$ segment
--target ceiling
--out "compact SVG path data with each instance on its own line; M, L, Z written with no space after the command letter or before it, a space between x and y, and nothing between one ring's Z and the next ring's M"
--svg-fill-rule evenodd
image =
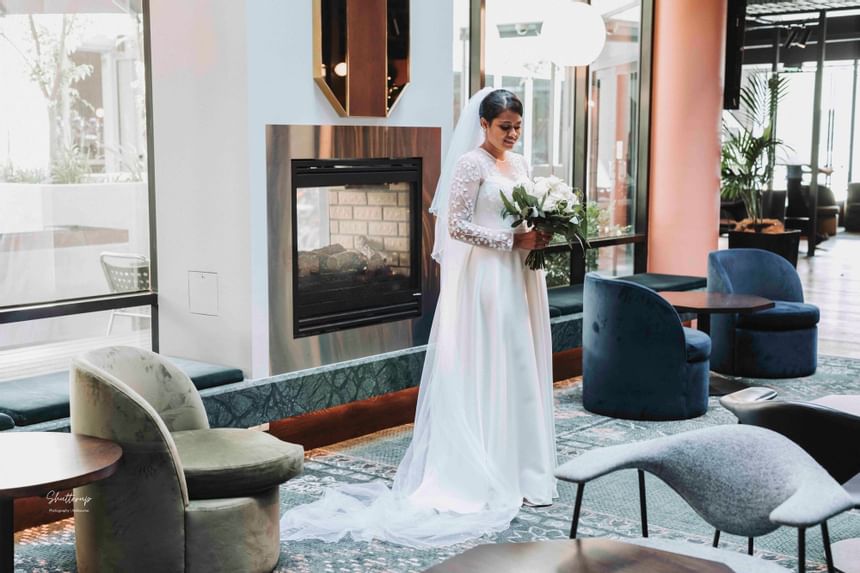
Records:
M747 8L746 12L748 16L761 15L770 15L803 12L813 12L823 10L832 10L841 9L860 8L860 0L747 0Z

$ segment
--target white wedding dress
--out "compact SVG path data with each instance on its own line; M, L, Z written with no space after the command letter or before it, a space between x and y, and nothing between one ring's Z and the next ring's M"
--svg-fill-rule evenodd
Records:
M462 156L454 169L449 194L447 225L452 240L447 241L441 271L440 295L427 349L412 440L389 490L383 483L349 485L327 490L319 501L287 511L281 521L284 540L312 538L335 541L349 533L356 540L380 539L415 547L449 545L507 528L524 501L548 505L556 495L550 324L544 271L531 271L523 264L527 251L514 249L511 220L502 218L501 190L509 196L514 184L530 175L524 157L508 152L503 163L479 147Z

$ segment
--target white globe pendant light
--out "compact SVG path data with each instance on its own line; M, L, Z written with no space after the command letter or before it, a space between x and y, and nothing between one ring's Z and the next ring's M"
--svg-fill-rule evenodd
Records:
M606 40L605 22L597 9L586 3L575 0L555 0L552 4L552 9L547 11L548 17L544 20L541 36L545 42L547 53L552 61L561 66L583 66L591 64L600 55Z

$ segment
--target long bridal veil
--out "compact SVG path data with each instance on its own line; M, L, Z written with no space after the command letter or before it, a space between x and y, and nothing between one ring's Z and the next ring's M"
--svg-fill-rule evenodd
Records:
M449 545L506 529L519 510L521 499L511 500L510 488L486 454L482 442L484 436L475 412L481 408L460 365L462 351L456 340L461 336L473 336L477 333L460 332L453 336L454 329L463 327L457 320L461 274L470 250L466 244L448 239L448 193L456 163L460 156L481 144L479 105L491 88L485 88L473 96L462 112L443 165L431 210L437 217L433 258L441 264L440 294L426 352L412 441L398 468L391 489L383 482L348 484L326 489L322 497L315 502L288 510L281 519L281 532L284 540L315 539L334 542L349 534L355 541L378 539L418 548Z
M486 95L494 90L490 87L485 87L472 96L467 104L461 112L459 121L454 130L441 170L434 197L429 211L436 215L435 238L432 257L444 267L443 255L446 247L450 243L448 232L448 205L449 193L456 165L459 158L467 152L479 146L484 141L479 117L480 105Z

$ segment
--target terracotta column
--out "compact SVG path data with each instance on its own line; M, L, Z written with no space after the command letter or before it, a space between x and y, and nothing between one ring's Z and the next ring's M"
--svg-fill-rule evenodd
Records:
M707 253L717 247L719 210L720 120L722 104L723 64L725 36L726 0L655 0L654 27L648 258L648 272L705 276L707 268Z

